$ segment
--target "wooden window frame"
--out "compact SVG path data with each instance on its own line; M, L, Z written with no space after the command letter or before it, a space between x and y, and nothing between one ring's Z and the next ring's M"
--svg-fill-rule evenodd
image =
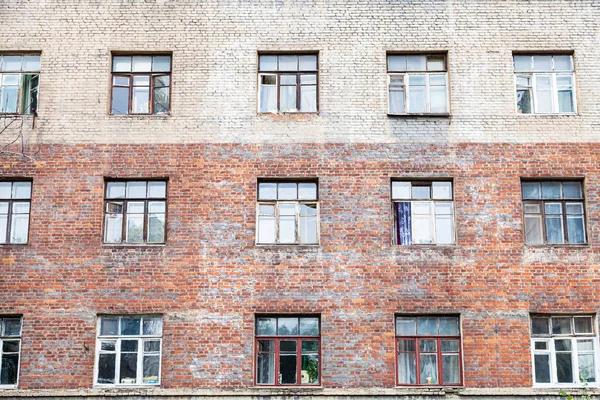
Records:
M102 242L106 245L139 245L143 246L150 245L161 245L166 244L167 239L168 207L168 179L153 179L134 178L130 179L106 179L104 183L103 216L103 237ZM108 184L115 182L123 182L127 184L129 182L145 182L146 186L150 182L165 182L165 197L128 198L127 197L119 198L108 198ZM148 205L149 202L159 202L163 201L165 205L165 214L163 242L148 242L148 216L149 218ZM142 230L143 241L139 242L127 242L127 226L128 204L132 202L144 202L143 225L143 232ZM109 202L119 202L123 203L122 221L121 242L108 242L106 239L106 214L117 214L107 212L107 207Z
M4 341L18 341L19 349L17 353L18 355L18 362L16 374L16 382L13 384L0 384L0 389L13 388L17 388L19 384L20 370L22 362L22 340L23 320L22 316L0 316L0 363L3 364L2 361L4 357ZM5 334L5 319L20 319L20 327L19 334L10 336ZM13 354L16 352L11 352L9 353Z
M421 53L389 52L386 54L387 88L388 115L395 116L427 115L436 116L446 116L450 115L450 92L448 68L448 52L425 52ZM418 112L406 111L410 109L410 77L413 75L425 75L425 111ZM430 77L434 75L442 75L445 77L446 97L446 111L438 112L431 111L431 86L440 86L430 84ZM390 69L389 60L389 56L425 56L425 70L409 70L407 69L403 71ZM391 111L390 106L390 97L391 87L398 86L391 83L392 77L402 77L402 86L404 89L404 105L405 111L400 113ZM444 61L444 70L427 70L427 61L428 57L438 58L443 57Z
M529 246L586 246L589 242L589 238L587 228L587 214L585 196L585 186L583 180L576 179L554 180L542 180L528 179L521 181L521 186L523 225L523 233L524 243ZM542 194L540 191L540 199L525 199L523 196L523 183L539 183L541 188L541 183L560 183L561 185L565 183L579 183L581 186L582 197L578 199L565 199L564 197L556 199L545 199L541 198ZM562 225L563 243L548 243L547 235L545 203L560 203L562 208ZM570 203L581 203L583 211L583 231L585 239L583 243L569 243L568 238L568 234L566 205ZM527 215L541 215L542 233L542 243L527 243L525 220ZM540 204L541 214L529 213L525 213L525 206L529 204Z
M171 114L172 92L172 69L173 63L172 54L163 54L159 53L145 54L133 53L135 54L124 54L116 53L111 55L111 70L110 93L110 115L157 115L162 116ZM114 57L134 57L138 56L145 57L163 56L164 57L168 56L170 60L169 72L160 71L160 72L147 71L141 72L124 72L114 71ZM149 100L148 113L139 113L133 112L133 95L135 87L147 87L134 84L134 77L148 76L149 82ZM161 77L168 77L170 85L158 87L161 88L168 87L169 99L167 112L155 113L154 106L154 98L155 88L154 79ZM119 87L123 88L128 87L128 109L127 113L117 113L113 112L114 93L114 87ZM128 78L129 82L128 86L120 85L115 85L115 77L119 77Z
M406 386L411 387L462 387L464 383L462 340L462 330L460 326L460 317L457 315L409 315L404 314L400 315L396 315L394 319L394 325L397 318L427 318L433 318L456 317L459 323L459 335L398 335L395 328L395 337L394 341L395 345L395 367L396 385L402 387ZM421 383L420 368L420 355L421 353L419 343L422 340L436 340L436 352L422 352L425 354L436 354L437 361L438 384L433 384ZM411 353L399 351L399 340L410 340L414 341L415 347L415 372L416 384L399 383L398 358L400 353ZM459 360L459 371L460 383L443 383L443 354L458 354ZM443 352L441 346L441 340L458 340L458 352Z
M393 244L399 246L451 246L457 244L456 223L456 216L454 192L455 188L454 180L449 178L443 178L441 179L422 180L417 179L413 180L407 179L392 179L390 186L392 213L392 222ZM396 209L396 204L401 202L420 203L433 203L431 226L432 238L432 243L413 243L409 245L400 244L398 236L398 217ZM436 241L435 203L452 203L452 217L453 229L452 231L453 239L452 243L446 243L438 244ZM433 199L433 183L451 183L451 195L450 199ZM393 196L393 184L396 182L407 182L411 184L411 199L397 198ZM412 199L412 186L426 186L430 187L430 199Z
M598 323L596 314L531 314L530 318L532 374L533 387L588 387L586 386L596 387L600 386L600 341L598 335ZM571 354L573 382L567 382L559 383L558 380L556 366L556 355L557 351L555 345L556 340L571 340ZM580 353L589 354L588 351L578 349L577 344L577 340L592 340L594 347L592 351L594 362L596 382L586 382L582 380L579 374L579 363L578 356ZM535 355L545 355L546 353L549 357L549 369L551 383L536 382ZM570 318L571 334L553 334L552 321L553 318ZM592 321L592 333L575 333L574 318L591 317ZM548 318L549 334L533 334L533 318ZM535 349L535 343L542 342L548 343L547 349Z
M254 344L255 348L254 367L254 386L279 387L319 387L322 383L322 358L321 335L321 319L319 315L295 315L297 314L289 315L281 314L267 315L257 315L255 322L255 339ZM273 318L277 319L282 318L317 318L319 326L319 336L295 335L286 336L284 335L269 335L261 336L257 334L257 329L256 325L258 318ZM297 341L296 354L296 384L282 383L279 382L280 344L281 341ZM315 384L306 384L301 383L302 363L302 341L318 341L318 382ZM274 354L274 383L258 383L258 358L259 354ZM274 352L260 351L259 341L271 339L274 343Z
M148 315L102 315L98 316L96 339L96 351L94 367L94 387L152 387L161 385L163 338L162 316L150 314ZM138 340L136 371L137 375L135 383L121 383L117 382L117 376L120 376L120 368L121 342L124 340ZM115 354L115 383L98 383L100 354ZM157 382L147 383L143 383L143 365L144 355L149 353L153 356L159 355L159 363L158 378ZM121 322L123 318L140 318L140 333L137 335L124 335L120 333ZM143 334L143 318L161 318L161 330L160 334ZM110 319L118 319L119 332L115 335L101 335L101 324L103 318ZM143 344L147 341L159 341L160 347L158 354L153 354L156 352L146 352ZM115 342L115 351L105 351L101 349L101 342ZM138 382L140 375L142 380Z
M283 246L287 245L294 246L318 246L320 243L320 210L319 187L318 180L309 179L287 180L262 180L258 180L257 189L256 227L255 237L256 237L255 245L266 246L272 245ZM260 199L260 195L258 189L261 183L283 184L292 183L297 185L304 183L312 183L316 185L316 197L314 200L296 199L272 199L264 200ZM280 242L279 237L280 204L295 204L295 241L292 243ZM316 205L316 241L313 243L301 243L301 217L300 211L302 205ZM260 226L260 207L265 205L274 207L275 229L275 242L259 242Z
M261 77L268 75L275 75L276 79L275 83L277 98L277 108L276 113L305 114L318 114L320 109L319 98L319 52L301 52L279 53L272 53L266 52L258 54L258 64L257 68L258 82L258 109L259 114L269 114L272 112L264 111L260 111L260 97ZM311 70L284 71L276 70L278 71L260 70L260 56L289 56L316 56L316 70ZM280 90L281 86L295 86L292 84L281 84L281 75L296 75L296 110L290 110L281 111L281 95ZM301 111L301 90L302 86L316 86L316 111ZM316 84L301 84L302 75L316 75Z
M26 179L8 179L6 180L0 180L0 183L11 183L11 197L7 199L0 199L0 203L8 203L7 222L6 233L6 242L0 242L0 246L11 245L27 245L29 242L31 226L32 201L33 189L33 181ZM12 223L13 209L15 203L29 203L29 208L27 230L27 237L25 242L12 242L11 236L12 230ZM28 199L24 198L13 198L12 195L13 187L15 183L22 183L24 182L30 183L30 195Z

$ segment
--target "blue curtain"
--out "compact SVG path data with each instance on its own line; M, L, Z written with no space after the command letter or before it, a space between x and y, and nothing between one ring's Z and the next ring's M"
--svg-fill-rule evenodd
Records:
M397 234L398 244L403 245L412 245L412 229L411 206L411 202L397 202L396 205Z

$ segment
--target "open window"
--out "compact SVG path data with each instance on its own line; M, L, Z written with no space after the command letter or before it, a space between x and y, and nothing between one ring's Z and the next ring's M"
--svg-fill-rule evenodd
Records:
M0 113L13 114L36 114L38 107L39 76L40 74L40 55L30 54L4 54L0 56Z

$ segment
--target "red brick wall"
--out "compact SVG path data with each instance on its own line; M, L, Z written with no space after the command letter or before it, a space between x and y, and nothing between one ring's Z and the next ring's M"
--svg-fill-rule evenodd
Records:
M322 323L322 382L324 387L394 387L394 313L461 313L466 387L531 387L529 312L597 312L600 308L600 269L597 259L599 209L600 144L498 144L449 145L349 144L223 145L113 145L45 146L36 157L38 164L4 155L0 168L1 177L33 177L30 241L27 246L0 246L0 314L24 314L20 388L79 388L93 385L96 314L162 313L164 317L162 387L243 387L253 385L253 313L320 312ZM104 177L169 177L167 246L135 247L102 245L102 199ZM589 245L577 247L529 247L523 245L520 181L522 177L584 177ZM259 177L318 177L321 203L321 244L317 247L255 247L256 182ZM455 178L457 245L447 247L425 246L400 247L392 245L390 177L443 177Z

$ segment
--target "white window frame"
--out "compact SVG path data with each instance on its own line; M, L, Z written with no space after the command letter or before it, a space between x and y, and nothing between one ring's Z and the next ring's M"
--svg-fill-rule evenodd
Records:
M274 114L278 113L277 100L277 91L279 87L279 81L278 77L279 77L277 73L271 73L265 72L258 74L258 86L257 97L258 113L270 113ZM261 102L261 92L263 86L269 87L274 86L276 94L275 103L275 108L271 110L264 111L260 110ZM261 84L263 76L275 76L275 85L265 85Z
M17 388L19 384L20 374L20 370L22 362L22 340L23 318L19 316L8 316L0 317L0 362L2 361L3 355L3 344L4 340L15 341L19 342L18 360L17 376L17 380L15 384L0 384L0 389L10 389ZM20 330L18 336L4 336L4 321L2 321L6 319L20 319Z
M533 383L533 387L542 387L546 388L559 387L600 387L600 356L598 332L597 320L596 315L531 315L530 320L531 325L531 318L540 317L546 317L550 318L557 317L567 317L572 319L578 317L592 317L592 334L574 333L561 335L551 333L547 335L537 334L532 333L530 341ZM577 340L592 340L594 345L594 361L596 378L596 382L582 382L579 375L579 369L577 345ZM570 383L559 383L557 378L555 340L571 340L571 359L574 382ZM536 355L549 354L551 383L540 383L536 382L535 359ZM548 350L535 350L535 342L544 342L548 343Z
M575 115L578 113L577 100L576 80L574 62L574 58L572 54L523 54L515 53L513 57L514 83L515 106L515 110L518 115ZM545 55L550 56L570 56L573 69L571 72L567 71L518 71L514 70L514 56L543 56ZM537 88L537 78L541 75L550 75L552 79L552 112L538 112ZM557 76L570 76L572 80L573 106L573 112L560 112L558 108L559 107L558 96ZM532 113L519 113L517 91L518 87L517 82L518 77L527 77L531 78L531 93ZM554 66L554 58L552 62Z
M96 349L95 353L94 374L94 387L153 387L161 385L163 340L162 342L162 323L161 326L161 335L143 335L143 317L162 318L162 315L100 315L97 320ZM120 373L121 340L138 340L138 356L136 370L136 383L121 383L117 382L117 378ZM143 383L143 367L144 349L143 345L145 341L156 341L160 342L158 379L156 383ZM131 318L141 318L139 335L111 335L101 336L101 320L104 318L110 319L119 318L118 329L120 333L122 318ZM115 384L98 383L99 366L100 354L106 354L109 353L115 353ZM115 341L115 351L101 351L101 342L108 342Z

